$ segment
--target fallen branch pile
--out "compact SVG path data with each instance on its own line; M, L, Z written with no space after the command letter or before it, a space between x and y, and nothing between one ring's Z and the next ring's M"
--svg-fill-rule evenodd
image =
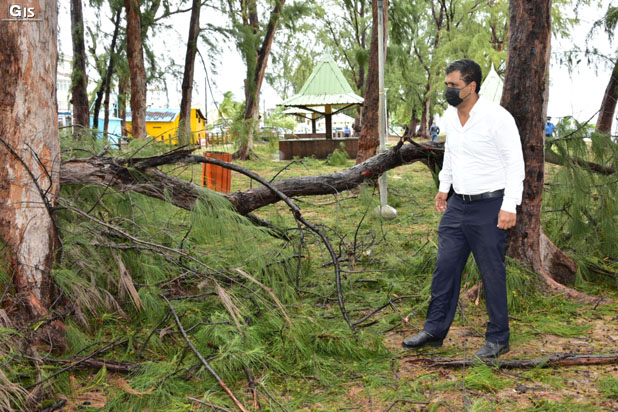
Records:
M178 149L162 155L143 158L119 158L108 156L95 156L88 158L69 159L63 162L61 168L61 185L84 184L91 184L111 187L122 192L132 191L161 200L169 201L176 206L188 210L192 209L197 199L203 195L202 188L190 182L168 175L157 169L158 166L173 164L189 164L210 163L248 175L249 171L243 167L214 158L190 154L193 149ZM245 215L262 207L282 200L277 191L288 197L300 196L334 194L357 187L365 181L374 179L386 171L405 164L421 161L434 170L435 165L441 165L443 157L443 150L441 146L404 145L400 150L390 150L375 156L362 163L340 172L326 175L288 178L273 182L271 188L265 185L224 196L228 199L238 213Z

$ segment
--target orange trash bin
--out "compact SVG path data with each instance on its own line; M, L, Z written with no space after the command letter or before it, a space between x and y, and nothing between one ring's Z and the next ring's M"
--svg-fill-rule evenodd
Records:
M221 193L229 193L231 189L231 170L220 166L208 163L204 163L202 173L202 186L206 186L211 189ZM205 152L204 155L208 157L212 157L227 162L232 162L232 154L223 152Z

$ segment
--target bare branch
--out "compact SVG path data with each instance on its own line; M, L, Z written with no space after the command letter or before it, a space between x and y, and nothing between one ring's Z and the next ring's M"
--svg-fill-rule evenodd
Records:
M595 365L618 364L618 353L604 355L578 354L556 354L534 359L494 359L485 361L491 366L508 369L519 368L533 368ZM435 367L452 368L463 368L476 365L482 360L475 358L415 358L405 360L409 363L423 364Z
M195 347L190 340L185 331L173 307L167 298L163 295L161 295L168 305L179 329L188 345L201 362L207 371L214 377L217 382L221 387L228 395L239 409L243 412L248 412L244 406L235 396L219 376L211 367L207 361Z

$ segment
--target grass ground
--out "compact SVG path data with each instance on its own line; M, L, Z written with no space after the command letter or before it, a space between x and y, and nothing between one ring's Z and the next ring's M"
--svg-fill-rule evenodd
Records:
M296 198L304 217L326 232L341 261L343 274L342 286L348 312L353 321L383 306L353 333L344 323L338 306L332 265L320 240L304 229L302 255L298 272L295 259L287 278L269 278L266 272L262 281L278 292L292 320L292 326L254 313L239 334L230 321L228 312L243 311L243 302L235 301L236 306L216 313L205 297L175 303L185 325L201 321L228 323L225 330L212 326L189 333L244 404L253 410L274 411L584 411L618 411L618 365L504 370L482 364L458 370L430 367L418 359L433 357L469 357L482 345L486 317L483 300L464 300L443 348L413 352L402 350L400 340L422 329L437 246L436 229L441 215L432 209L436 187L432 176L424 165L417 163L389 171L389 204L397 209L397 219L386 222L371 213L379 200L375 188L368 186L337 195ZM92 318L90 331L70 323L69 338L72 353L88 349L93 342L127 336L131 343L107 355L111 359L143 362L140 372L128 375L105 371L72 370L60 376L51 386L57 397L69 400L63 410L72 411L155 411L224 410L203 404L207 401L234 411L233 405L208 375L194 367L195 363L170 321L162 326L160 317L128 312L130 320L111 310ZM509 301L512 331L511 350L506 359L537 358L556 353L616 353L618 338L618 304L583 305L540 291L534 275L508 261ZM290 243L271 238L260 238L275 247L248 244L249 249L267 250L265 259L279 260L278 248L297 251L299 237L294 220L284 205L277 204L258 210L255 214L285 229L292 239ZM277 178L331 173L352 166L353 160L335 159L328 161L305 159L289 166ZM269 180L288 164L277 160L276 148L265 143L257 147L259 158L239 163ZM612 278L599 276L578 282L576 289L618 300L618 286ZM464 273L462 287L465 291L478 283L479 275L471 259ZM231 191L244 190L255 184L233 171ZM258 394L256 399L241 368L233 365L251 365ZM166 313L154 299L147 300L145 280L139 292L146 307ZM183 178L200 182L201 165L182 171ZM147 262L128 266L134 277ZM159 229L164 233L179 224L167 224ZM283 285L298 282L296 289ZM160 213L174 213L170 208ZM50 367L45 374L58 369Z
M332 229L331 240L349 251L356 235L360 253L346 262L349 308L352 313L365 313L371 308L402 296L376 317L377 323L366 329L383 341L388 353L381 361L364 362L360 360L348 365L342 378L324 385L311 377L289 377L279 384L279 389L295 406L289 410L436 411L618 411L618 365L505 371L485 365L456 370L427 367L414 361L420 357L469 357L482 345L486 318L483 302L468 302L462 307L442 348L425 350L418 353L402 350L400 344L402 339L421 330L428 296L427 290L437 246L436 230L440 215L432 209L436 187L432 176L424 165L417 163L389 171L389 204L397 208L398 216L394 221L383 221L372 216L371 211L377 200L375 189L367 187L340 195L296 199L306 219ZM509 266L510 287L509 291L512 331L511 352L503 357L509 359L539 358L554 353L611 353L618 349L618 304L592 306L575 303L539 290L532 274L526 273L511 262ZM278 178L331 173L354 164L351 160L341 165L329 165L327 161L306 159L285 170ZM275 160L276 152L264 149L258 160L240 163L267 178L274 176L286 163ZM595 293L603 284L603 296L618 299L616 284L600 282L580 283L578 289ZM291 224L284 206L277 205L258 211L259 215L268 220L281 219ZM463 287L469 289L479 278L471 261L464 276ZM318 273L328 282L332 282L332 271L326 267L327 257L312 250L320 256ZM246 178L233 173L232 190L242 190L250 185ZM337 316L337 308L331 304L333 316ZM368 216L359 224L366 211Z

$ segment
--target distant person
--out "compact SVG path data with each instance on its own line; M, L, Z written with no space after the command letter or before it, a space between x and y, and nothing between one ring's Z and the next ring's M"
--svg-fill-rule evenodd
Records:
M432 142L438 142L438 138L440 131L439 127L434 123L432 123L432 125L429 130Z
M555 126L551 121L551 117L549 116L548 115L547 120L545 127L545 135L547 138L551 138L553 134L554 128L555 130Z
M553 143L553 132L555 128L555 126L551 121L551 117L549 116L548 115L545 127L545 138L548 150L549 149L550 149Z
M344 136L346 137L350 137L350 129L348 125L346 123L344 130Z

